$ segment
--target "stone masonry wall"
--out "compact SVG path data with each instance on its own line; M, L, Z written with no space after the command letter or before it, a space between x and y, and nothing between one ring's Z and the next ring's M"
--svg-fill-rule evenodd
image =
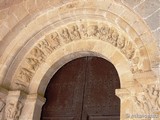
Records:
M39 9L48 7L53 6L60 3L64 3L66 1L70 1L68 0L46 0L45 2L42 0L0 0L0 42L6 34L21 20L26 16ZM116 1L127 6L131 9L135 11L143 19L151 30L157 40L159 41L160 35L160 16L159 18L160 12L160 1L158 0L114 0ZM75 0L71 0L73 1Z

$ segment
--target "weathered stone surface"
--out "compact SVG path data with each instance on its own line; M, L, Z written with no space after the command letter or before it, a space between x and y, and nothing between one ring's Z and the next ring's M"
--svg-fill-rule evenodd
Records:
M133 7L137 5L143 1L144 0L121 0L123 3L129 5L127 6Z
M159 44L160 47L160 28L158 29L153 32L152 32L156 38Z
M137 7L135 9L142 17L143 18L144 18L150 15L159 8L160 4L160 1L158 0L146 0Z
M0 35L2 38L9 32L9 28L5 25L2 24L0 27ZM1 41L1 40L0 39L0 41Z
M158 28L159 26L160 28L160 10L159 10L155 12L151 15L151 16L146 19L147 24L148 24L152 31L153 30L154 30Z
M146 114L147 112L154 114L154 110L160 110L159 104L160 98L155 93L159 94L159 87L154 86L157 82L159 75L159 51L157 48L159 42L154 40L153 33L158 40L160 34L159 23L159 0L45 0L0 0L0 39L6 36L0 43L0 81L5 87L9 89L26 91L27 95L27 99L21 101L21 95L13 94L14 102L10 93L7 97L8 102L6 102L0 98L0 120L4 110L4 104L8 105L5 109L7 115L7 119L13 119L13 110L9 112L10 107L13 107L17 113L15 119L25 120L25 118L32 120L39 120L41 112L41 108L44 102L38 94L39 92L42 96L51 77L59 68L70 60L83 56L92 55L105 58L115 65L117 71L121 81L121 88L117 95L121 98L121 120L126 120L126 114L130 115L138 112ZM153 96L144 101L152 104L149 110L139 106L145 106L144 102L140 97L147 98L148 95ZM153 98L157 99L155 104ZM51 71L48 70L52 67ZM14 103L10 102L11 99Z

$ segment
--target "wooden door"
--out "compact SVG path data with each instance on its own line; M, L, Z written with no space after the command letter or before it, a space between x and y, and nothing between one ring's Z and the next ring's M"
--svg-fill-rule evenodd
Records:
M84 57L72 61L63 66L53 77L50 81L46 91L45 96L47 100L42 110L41 120L119 120L120 110L120 102L119 98L115 96L115 89L120 88L120 85L118 75L115 68L114 67L111 63L101 58L95 57Z

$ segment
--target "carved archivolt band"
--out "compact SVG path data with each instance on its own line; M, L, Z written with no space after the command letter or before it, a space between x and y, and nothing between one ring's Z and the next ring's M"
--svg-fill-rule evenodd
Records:
M27 54L25 58L20 65L15 73L13 80L14 84L16 87L21 88L27 88L35 73L41 64L43 64L49 55L55 50L63 44L66 44L73 41L77 40L90 38L94 38L107 42L111 44L120 50L122 54L124 54L131 64L131 69L132 73L140 72L143 71L143 62L140 58L139 52L136 48L136 46L123 35L116 30L115 28L105 24L104 23L94 24L93 24L82 23L78 25L76 24L67 24L69 25L63 27L48 35L42 40L40 40L32 50Z

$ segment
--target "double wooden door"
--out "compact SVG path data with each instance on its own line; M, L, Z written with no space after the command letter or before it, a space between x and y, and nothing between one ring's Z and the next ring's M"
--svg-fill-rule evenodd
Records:
M50 81L45 94L46 100L46 102L43 107L41 116L41 120L119 120L120 112L120 102L119 98L115 95L115 89L119 88L120 86L119 78L115 68L114 67L111 63L101 58L95 57L82 57L84 58L79 58L72 61L63 66L53 77Z

